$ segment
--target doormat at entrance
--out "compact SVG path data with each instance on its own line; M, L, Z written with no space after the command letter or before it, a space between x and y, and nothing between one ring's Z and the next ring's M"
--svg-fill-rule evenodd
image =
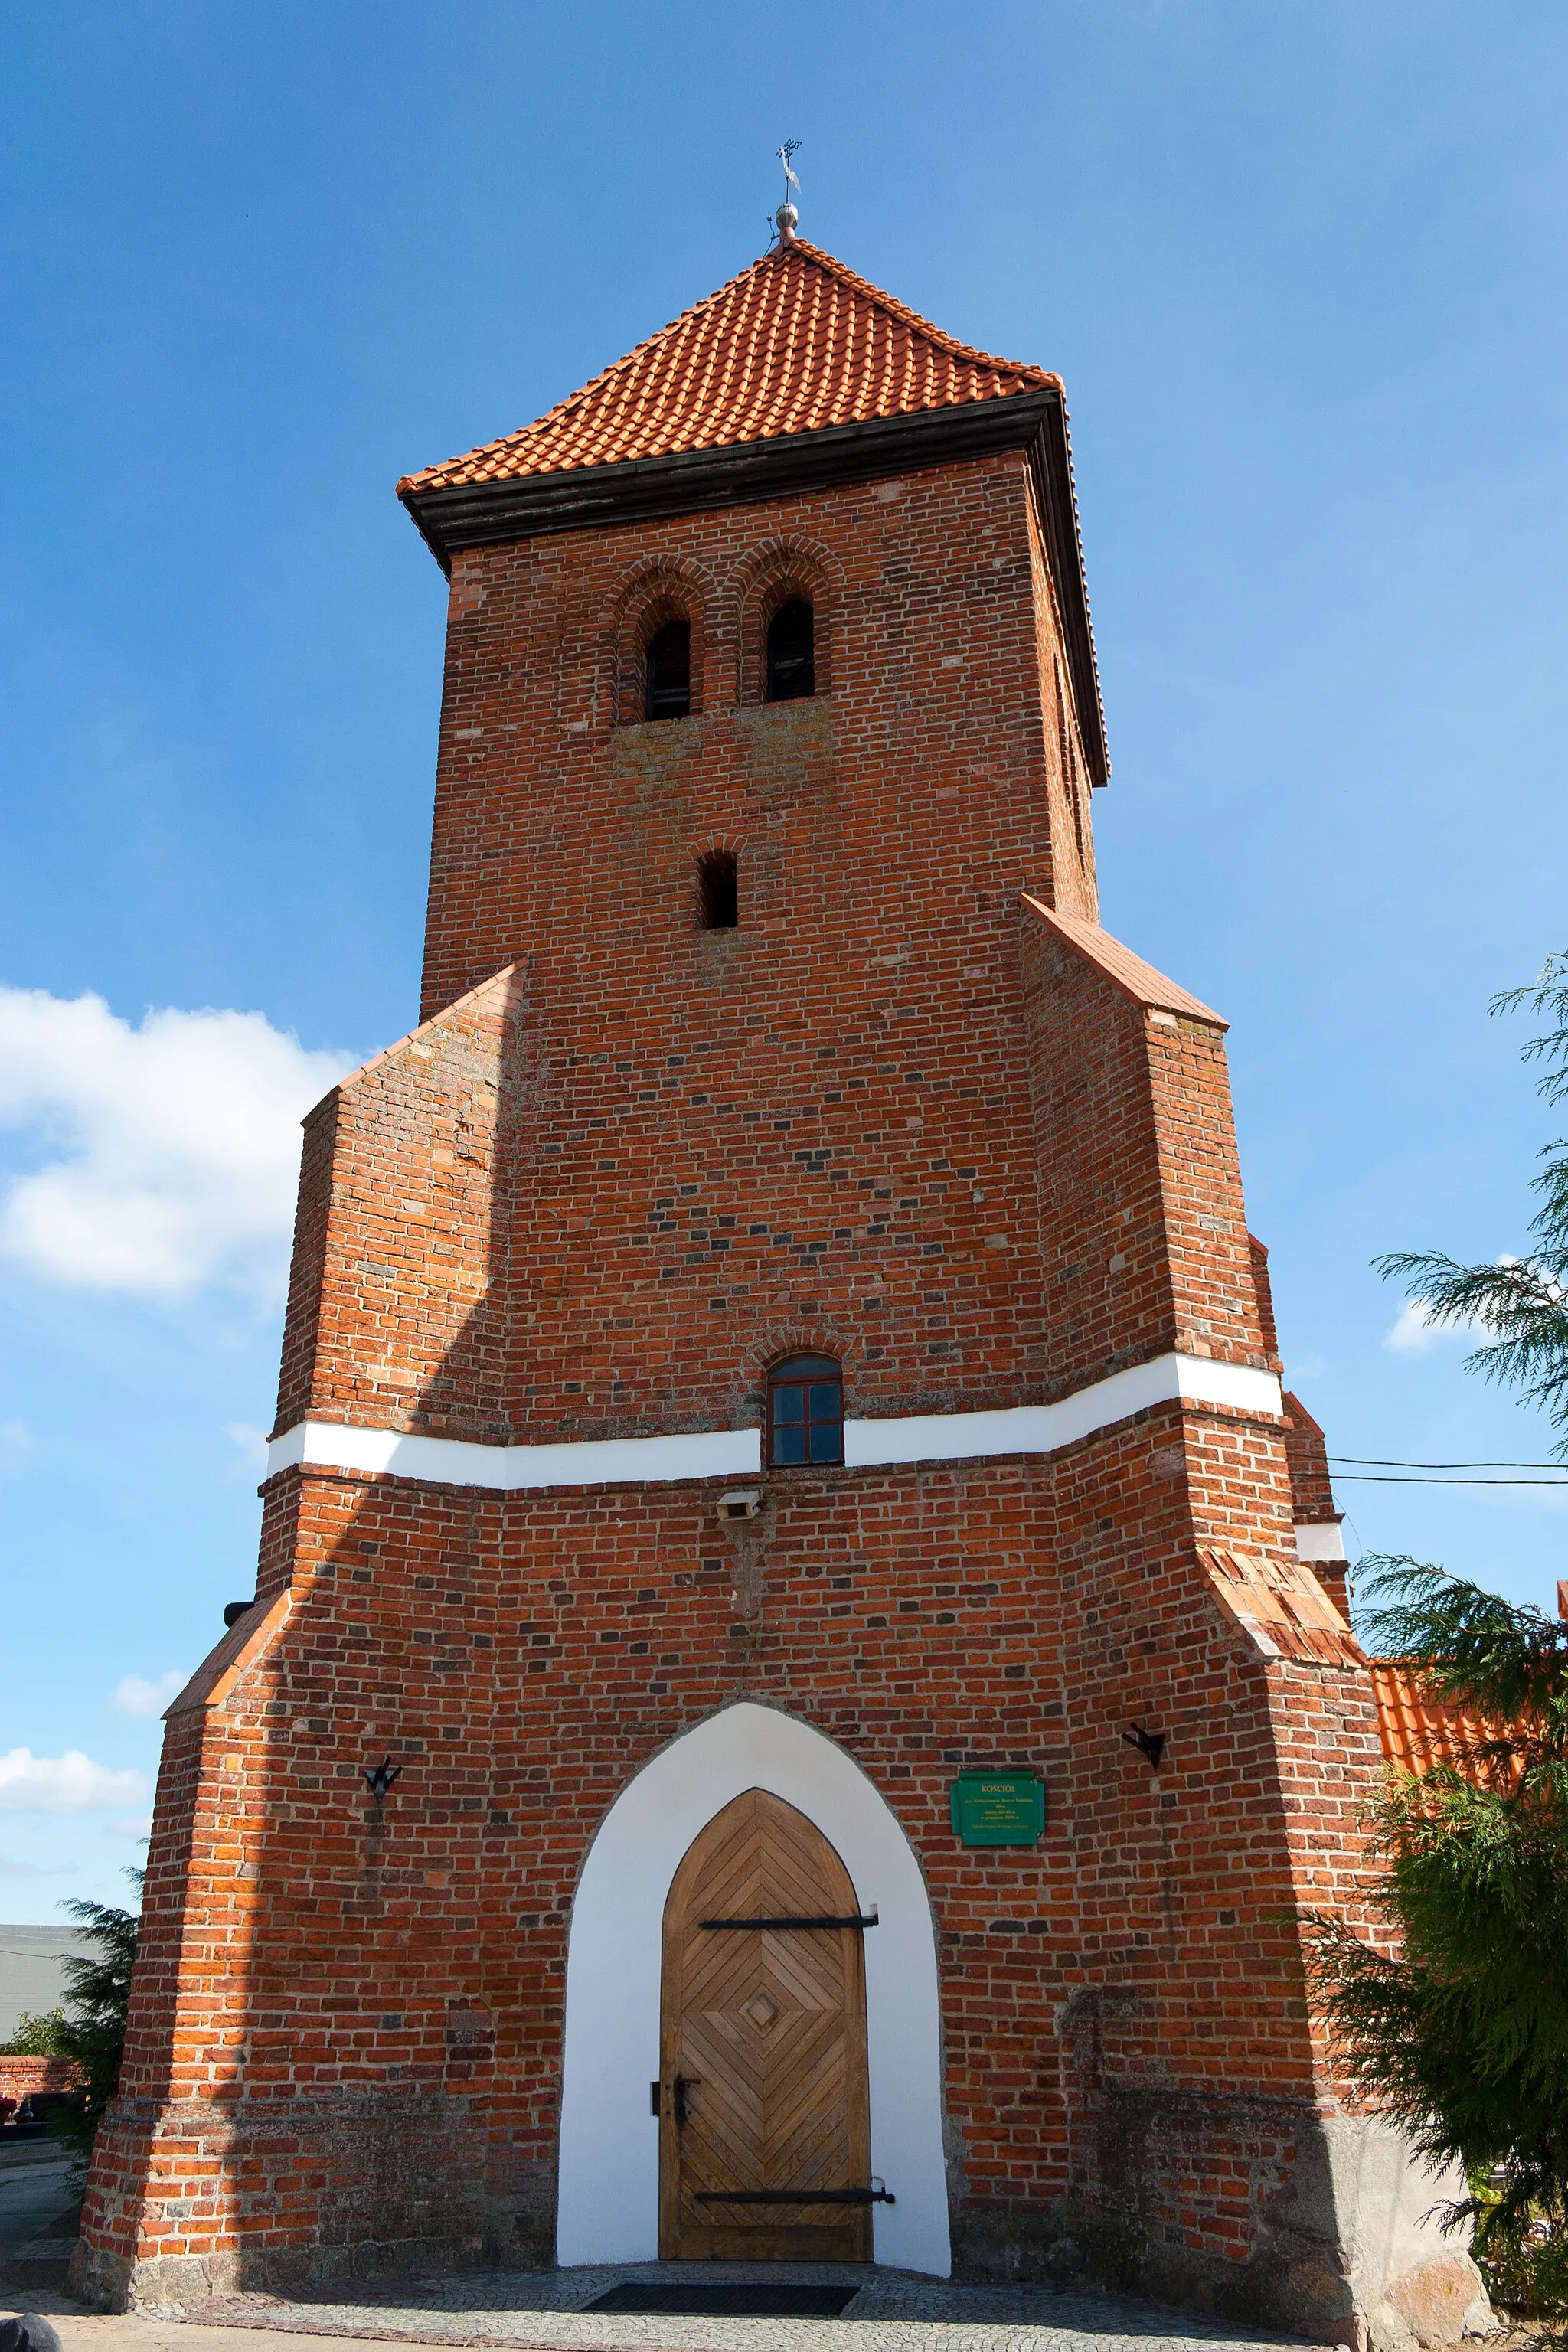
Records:
M859 2279L844 2284L803 2284L743 2281L626 2283L616 2285L586 2305L588 2311L692 2316L831 2317L839 2315L860 2288Z

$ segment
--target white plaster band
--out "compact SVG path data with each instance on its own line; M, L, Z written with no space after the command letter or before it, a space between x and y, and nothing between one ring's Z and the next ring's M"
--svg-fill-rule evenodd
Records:
M845 1421L845 1465L860 1467L922 1461L1051 1452L1152 1405L1177 1399L1278 1416L1282 1411L1281 1391L1276 1376L1241 1366L1173 1353L1128 1369L1047 1405L944 1415Z
M1298 1559L1303 1561L1348 1561L1341 1524L1335 1522L1297 1523L1295 1529Z
M756 1427L676 1435L538 1445L493 1446L330 1422L305 1421L271 1441L267 1475L298 1465L501 1490L757 1475L762 1467L762 1431ZM1051 1404L998 1411L845 1421L845 1466L854 1468L1004 1454L1048 1453L1157 1403L1176 1400L1277 1417L1283 1412L1279 1383L1272 1373L1173 1352L1110 1376Z
M268 1449L268 1475L300 1463L328 1468L392 1475L426 1483L470 1486L503 1490L756 1475L761 1471L761 1431L754 1428L634 1439L534 1445L497 1446L307 1420L272 1442Z

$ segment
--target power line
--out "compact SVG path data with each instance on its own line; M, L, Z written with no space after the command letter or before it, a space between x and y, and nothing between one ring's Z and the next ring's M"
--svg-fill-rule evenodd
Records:
M1335 1483L1434 1484L1469 1486L1490 1486L1568 1488L1568 1475L1552 1478L1505 1478L1414 1475L1391 1475L1370 1473L1336 1473Z
M1331 1465L1355 1465L1356 1468L1336 1471L1337 1483L1441 1484L1445 1485L1551 1487L1568 1485L1568 1463L1551 1464L1525 1461L1480 1461L1430 1463L1384 1458L1326 1455ZM1426 1475L1435 1473L1500 1471L1554 1472L1547 1477L1482 1477ZM1378 1475L1392 1472L1421 1475L1393 1476Z
M1326 1458L1331 1462L1346 1463L1367 1468L1388 1468L1426 1471L1445 1471L1485 1469L1555 1470L1561 1475L1568 1475L1568 1463L1543 1463L1533 1461L1467 1461L1436 1463L1370 1457L1350 1457L1329 1454Z

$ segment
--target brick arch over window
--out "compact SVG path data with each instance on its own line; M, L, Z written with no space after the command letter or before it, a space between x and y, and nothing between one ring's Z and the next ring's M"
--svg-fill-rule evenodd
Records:
M615 671L617 682L616 714L620 725L637 724L644 720L648 643L671 621L685 621L690 628L690 716L704 709L704 684L708 653L712 633L708 620L712 603L710 585L687 568L665 562L637 573L622 593L615 614Z
M803 1318L768 1328L744 1352L739 1368L743 1387L734 1402L748 1419L754 1415L762 1425L763 1459L767 1456L771 1375L776 1366L799 1357L823 1357L837 1360L842 1388L842 1409L846 1418L851 1413L857 1352L855 1339L847 1330L826 1323Z
M697 844L691 852L692 905L697 929L703 930L730 928L739 929L744 921L744 911L739 911L734 926L717 925L712 919L710 877L721 877L726 866L734 877L738 900L742 900L752 878L745 871L745 840L741 835L713 834Z
M784 605L798 598L811 604L814 623L815 697L832 691L836 608L835 572L823 552L806 541L782 541L756 553L737 583L736 595L741 634L740 698L743 704L759 704L767 700L767 640L770 623Z

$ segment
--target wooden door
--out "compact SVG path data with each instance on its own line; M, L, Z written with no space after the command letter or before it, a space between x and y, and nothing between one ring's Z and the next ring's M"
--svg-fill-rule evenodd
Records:
M869 2205L812 2200L809 2190L864 2190L870 2186L863 1936L858 1927L713 1926L709 1922L854 1917L858 1908L848 1874L830 1843L802 1814L772 1794L752 1789L726 1806L692 1844L676 1876L665 1908L661 2019L660 2257L860 2262L872 2259ZM773 2193L753 2202L724 2198L723 2190Z

